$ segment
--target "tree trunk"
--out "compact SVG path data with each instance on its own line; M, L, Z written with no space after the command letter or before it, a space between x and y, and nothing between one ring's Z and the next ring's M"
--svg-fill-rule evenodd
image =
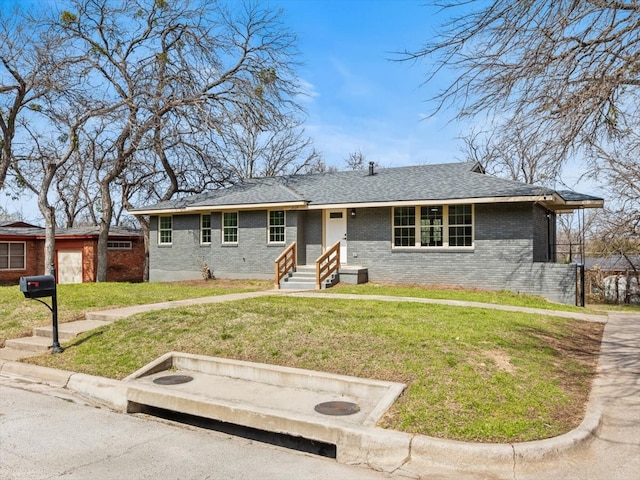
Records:
M143 281L148 283L149 279L149 238L150 226L149 219L142 215L136 215L136 219L137 219L140 225L143 232L144 246L144 260Z
M45 221L45 244L44 248L45 252L44 258L43 273L48 275L55 262L55 232L56 228L55 215L55 208L49 204L47 194L51 182L55 173L55 169L49 163L46 168L45 177L44 176L42 187L38 194L38 207Z
M101 197L102 217L100 221L97 248L97 267L96 282L107 282L108 258L108 251L107 247L108 243L109 231L113 214L113 205L111 199L111 195L108 183L101 185Z

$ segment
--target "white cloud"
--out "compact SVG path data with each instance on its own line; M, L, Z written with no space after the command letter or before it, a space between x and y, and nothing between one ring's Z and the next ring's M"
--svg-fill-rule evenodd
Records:
M304 103L312 103L316 98L320 96L319 92L317 91L316 86L312 83L300 77L297 82L300 92L296 97L296 101L297 100Z

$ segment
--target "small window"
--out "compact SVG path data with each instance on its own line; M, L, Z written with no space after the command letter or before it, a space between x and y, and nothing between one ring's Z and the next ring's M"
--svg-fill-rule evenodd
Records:
M404 246L415 247L415 207L401 207L394 209L394 245L398 247Z
M471 205L454 205L449 207L448 224L449 222L449 246L472 246L473 242L472 225L472 216Z
M110 250L131 250L132 248L132 242L130 241L108 241L107 244L107 248Z
M343 218L343 212L330 212L329 214L329 218L332 219L339 219Z
M24 242L2 242L0 245L0 270L24 270L26 263L25 256L26 250Z
M268 211L268 243L285 243L285 211L281 210L276 211Z
M223 212L223 232L222 244L238 244L238 212Z
M212 236L211 221L211 214L205 214L201 216L200 231L200 238L201 244L210 244Z
M172 244L172 216L164 216L159 218L159 244Z

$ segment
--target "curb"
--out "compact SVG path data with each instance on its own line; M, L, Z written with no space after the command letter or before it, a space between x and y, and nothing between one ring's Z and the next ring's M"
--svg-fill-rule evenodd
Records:
M344 464L365 465L372 469L389 473L396 471L406 474L419 476L431 468L450 468L454 465L457 471L498 474L500 478L511 478L518 465L547 461L583 447L594 439L602 423L602 406L592 397L587 406L585 417L579 426L571 431L554 438L522 443L490 444L478 444L442 439L373 427L351 428L341 428L336 442L338 446L337 461ZM0 375L21 379L60 388L64 388L113 410L126 413L128 402L128 387L123 381L18 362L0 362Z
M596 437L602 423L602 410L599 405L591 405L591 401L585 417L579 426L569 432L552 438L528 442L497 444L478 444L439 439L417 434L413 439L411 449L411 460L401 470L417 473L428 467L450 468L454 464L456 468L476 473L501 473L506 478L512 478L514 470L521 464L534 464L559 458L591 443Z

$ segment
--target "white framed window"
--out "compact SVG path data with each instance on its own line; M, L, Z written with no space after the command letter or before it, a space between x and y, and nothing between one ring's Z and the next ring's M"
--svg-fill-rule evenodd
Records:
M273 210L268 212L268 243L272 243L285 244L285 236L286 216L284 210Z
M25 270L26 266L26 246L25 242L0 242L0 270Z
M449 246L454 247L469 247L473 245L473 224L472 205L450 205L448 211L448 228L449 232L448 239Z
M130 241L108 241L107 244L107 248L110 250L131 250L132 248L132 242Z
M472 204L462 204L460 205L441 205L398 207L394 207L392 216L393 228L393 237L392 244L393 248L417 248L415 249L473 247L474 237L474 210Z
M205 245L211 243L212 235L211 218L211 214L202 214L200 221L200 243Z
M223 225L222 232L222 244L238 244L238 212L222 212L222 221Z
M172 244L172 216L159 216L158 239L158 243L161 245L168 245Z

